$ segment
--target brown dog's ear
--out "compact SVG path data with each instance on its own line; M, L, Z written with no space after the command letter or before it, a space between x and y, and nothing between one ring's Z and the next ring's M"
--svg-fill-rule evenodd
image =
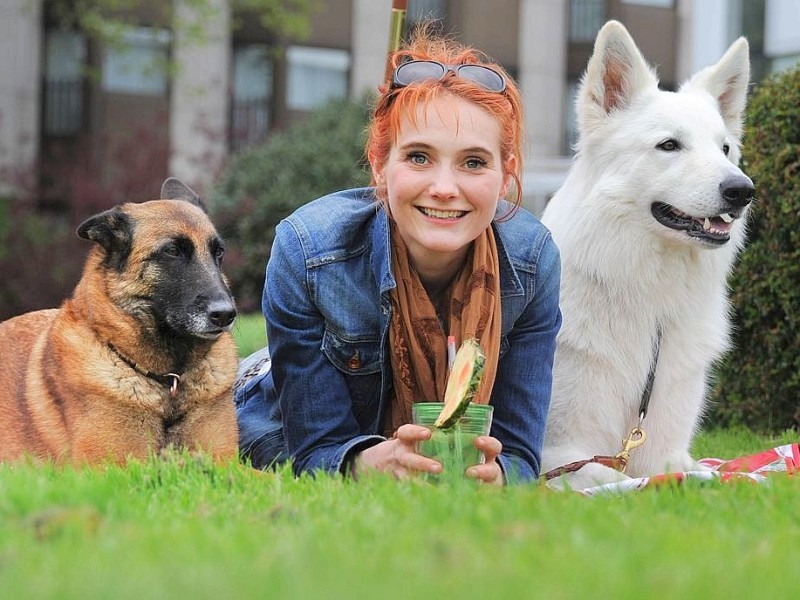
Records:
M123 271L132 247L133 233L133 225L129 216L117 207L116 207L90 217L78 226L76 234L81 238L98 243L106 252L105 264L110 267L119 271Z
M169 177L163 182L160 195L161 199L184 200L200 207L205 213L206 209L205 205L196 193L187 185L177 178L173 177Z

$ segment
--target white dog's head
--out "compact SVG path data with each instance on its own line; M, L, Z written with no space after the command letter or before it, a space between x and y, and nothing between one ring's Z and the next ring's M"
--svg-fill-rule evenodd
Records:
M724 246L733 236L737 245L743 241L744 232L736 220L742 219L754 195L754 184L737 166L740 156L740 142L749 75L749 45L743 37L733 43L718 63L697 73L676 92L660 91L655 73L646 62L626 29L617 21L610 21L600 31L577 98L580 137L578 145L578 157L589 162L600 195L614 198L614 207L603 206L603 211L618 211L610 218L618 218L628 227L645 228L673 240L710 247Z

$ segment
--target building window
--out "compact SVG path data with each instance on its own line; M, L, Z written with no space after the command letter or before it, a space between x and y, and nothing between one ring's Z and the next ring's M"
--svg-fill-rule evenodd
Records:
M663 8L673 8L674 0L621 0L625 4L641 5L643 6Z
M763 75L789 69L797 65L800 58L800 32L797 25L798 21L797 3L788 0L767 2L760 8L764 16L763 35L763 52L766 62ZM752 39L755 19L750 18L744 25L744 32L751 44L751 64L753 61L753 48L758 46ZM746 2L745 4L751 13L759 7L760 2Z
M107 47L104 55L102 73L102 86L104 91L112 93L158 96L166 96L167 88L166 66L168 57L167 52L169 40L169 31L149 28L131 28L122 33L120 41Z
M569 25L569 29L570 41L579 43L588 42L593 42L600 29L606 20L606 0L570 0Z
M797 66L800 66L800 53L792 56L774 57L771 62L771 72L779 72L791 69Z
M43 134L49 136L73 136L81 132L83 121L83 70L86 63L87 49L85 37L77 32L51 30L46 33L45 49Z
M348 76L350 65L350 54L344 50L292 46L287 49L288 74L287 93L287 107L293 110L312 110L332 99L347 97L348 89Z
M231 150L237 151L264 141L269 130L271 96L273 76L273 67L267 46L262 44L246 44L235 47L233 53L233 93L231 113Z

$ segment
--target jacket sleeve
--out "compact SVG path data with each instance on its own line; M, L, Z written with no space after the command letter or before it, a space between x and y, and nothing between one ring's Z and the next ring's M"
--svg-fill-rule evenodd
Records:
M309 471L344 472L351 455L386 439L376 435L363 435L353 412L353 405L343 374L327 359L322 350L325 320L313 301L310 287L311 283L301 242L290 222L283 221L277 228L266 275L262 305L263 312L266 320L274 383L282 416L285 441L296 474Z
M507 337L508 346L500 359L492 399L495 408L491 434L503 443L503 451L499 459L507 483L534 481L539 478L545 425L551 397L553 361L557 334L561 323L561 315L559 307L560 257L556 247L548 231L541 239L536 259L532 290L526 290L526 295L533 294Z

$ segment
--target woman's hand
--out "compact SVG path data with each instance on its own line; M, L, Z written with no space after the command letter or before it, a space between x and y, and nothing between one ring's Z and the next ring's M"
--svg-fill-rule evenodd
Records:
M503 485L504 481L503 474L497 459L502 451L502 445L500 441L493 437L489 436L479 436L475 441L475 446L484 453L485 461L483 464L471 466L466 471L466 476L473 478L488 484L499 485Z
M411 424L407 424L400 427L393 438L364 450L356 456L353 468L353 474L356 478L371 469L391 473L398 479L407 479L420 472L439 474L443 469L439 462L416 453L415 446L417 442L430 439L431 431L425 427ZM466 471L466 476L492 485L503 485L504 481L503 475L497 459L502 450L502 445L496 438L489 436L479 436L475 441L475 445L485 456L485 463L469 467Z
M437 474L442 471L441 464L433 459L427 458L416 453L415 446L418 441L424 441L430 439L431 431L426 427L410 424L405 424L398 428L393 438L375 445L359 453L354 461L353 472L355 478L371 469L391 473L398 479L407 479L419 472L425 472Z

